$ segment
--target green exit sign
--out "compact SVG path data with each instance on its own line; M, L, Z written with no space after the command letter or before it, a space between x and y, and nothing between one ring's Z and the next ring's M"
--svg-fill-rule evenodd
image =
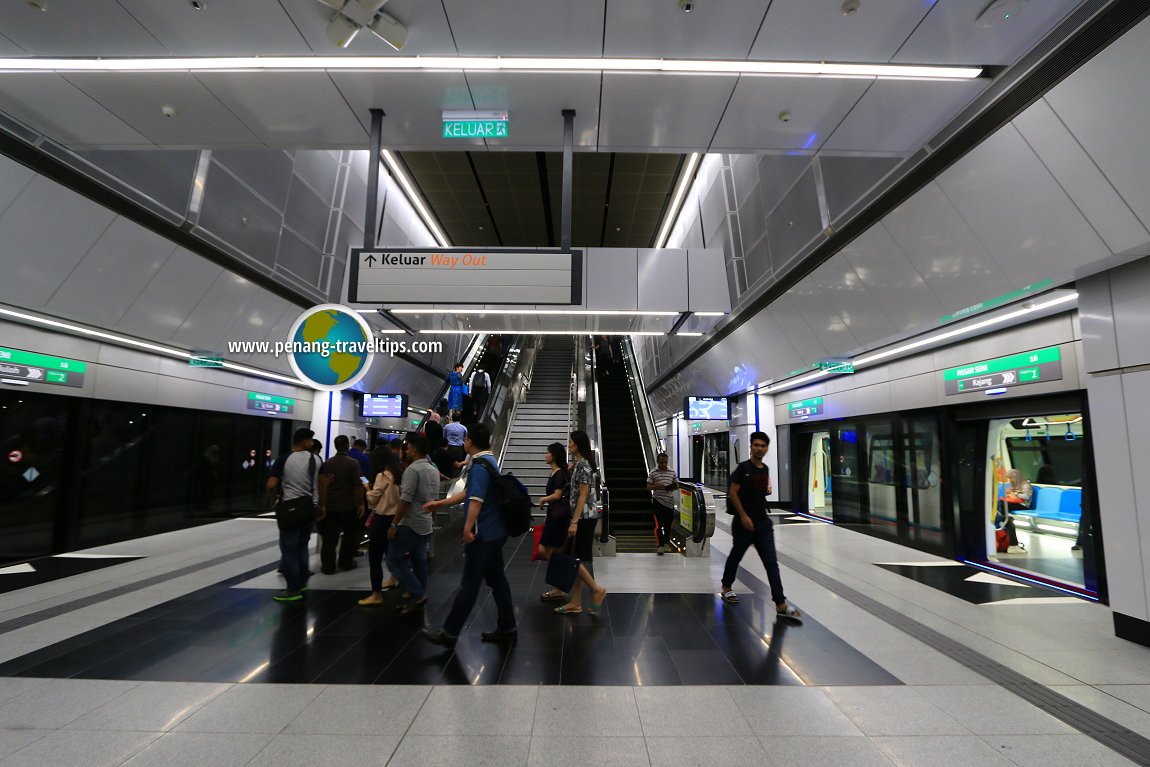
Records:
M442 137L446 139L464 139L509 138L509 121L507 112L489 111L444 111Z
M223 368L223 358L219 357L193 357L188 360L190 367L198 367Z

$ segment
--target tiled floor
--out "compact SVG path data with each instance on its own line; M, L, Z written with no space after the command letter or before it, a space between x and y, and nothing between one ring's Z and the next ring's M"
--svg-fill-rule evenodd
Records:
M777 625L770 614L762 566L751 553L743 562L740 606L724 606L712 593L730 539L719 530L711 559L623 557L598 562L598 574L611 591L604 616L555 616L538 599L542 569L519 550L508 564L520 618L520 641L511 649L482 644L477 634L493 622L493 607L484 600L453 654L418 641L416 625L354 604L367 573L360 570L332 578L302 606L274 604L274 549L251 551L275 532L269 521L240 520L120 547L147 558L0 594L0 623L153 577L157 584L84 606L0 636L0 765L277 765L587 765L1037 765L1128 764L1119 755L976 673L784 567L787 596L806 613L803 626ZM792 521L776 531L781 552L883 603L1141 734L1150 734L1150 650L1113 638L1107 608L1079 601L1010 602L1015 586L977 579L944 561L833 527ZM442 546L435 565L433 622L441 618L457 576L458 561ZM206 570L165 580L162 575L231 551L248 552ZM939 572L922 582L899 573L911 566Z

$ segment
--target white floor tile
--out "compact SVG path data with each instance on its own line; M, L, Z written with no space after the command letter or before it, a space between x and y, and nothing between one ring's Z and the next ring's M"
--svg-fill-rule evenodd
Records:
M68 729L166 732L230 688L224 684L147 682L142 683L67 725Z
M591 765L609 765L613 767L647 767L650 763L646 741L641 737L600 737L595 735L565 736L542 736L537 733L531 740L528 767L587 767Z
M634 689L644 733L648 737L677 736L682 734L683 712L690 711L692 730L712 736L751 736L754 732L736 705L728 687L646 687Z
M248 767L316 767L320 765L353 765L357 767L382 766L388 763L400 739L396 736L336 735L311 734L307 735L284 734L276 736L248 763Z
M975 734L1071 734L1076 731L1052 716L1001 687L944 686L918 688L917 692Z
M875 737L873 742L885 752L894 763L903 767L920 767L925 764L934 767L969 767L974 764L983 767L1012 767L1012 762L997 753L987 742L975 736L915 736L911 737Z
M408 729L431 692L431 688L426 686L363 686L341 685L330 687L313 700L287 727L283 732L296 734L313 733L330 734L403 735Z
M167 733L124 763L124 767L171 767L175 765L196 765L204 767L244 767L266 746L272 736L267 734L207 733Z
M809 737L760 737L761 743L776 764L791 767L802 767L808 765L826 767L841 765L852 767L891 767L892 761L867 737Z
M387 766L394 767L524 767L528 764L528 758L531 741L530 737L502 736L425 736L409 735L402 740ZM268 767L285 767L270 763ZM312 763L303 767L315 767Z
M175 729L182 732L209 732L278 733L290 723L318 696L325 690L321 685L235 685L179 724Z
M744 735L729 735L720 737L706 736L674 737L647 737L647 745L652 767L708 767L782 764L771 759L757 738Z
M745 686L729 688L730 693L755 734L761 736L860 736L861 732L820 689L807 687L759 687Z
M8 756L18 751L52 733L52 730L42 729L0 729L0 758Z
M432 690L410 729L411 735L502 735L531 736L539 686L441 686Z
M159 733L57 730L0 761L0 767L116 767L146 747L158 737Z
M1131 765L1130 761L1085 735L1028 735L1016 736L982 736L996 751L1022 767L1105 767L1117 767Z
M83 680L47 680L11 699L0 708L0 728L43 728L56 729L66 725L137 686L138 682Z
M865 734L871 736L947 735L970 735L969 731L947 714L930 703L910 687L893 686L889 687L836 687L822 688L828 696L855 724Z
M593 687L576 686L558 687L548 686L540 688L534 723L533 735L556 735L570 733L592 733L598 736L639 736L644 735L633 688L627 687Z

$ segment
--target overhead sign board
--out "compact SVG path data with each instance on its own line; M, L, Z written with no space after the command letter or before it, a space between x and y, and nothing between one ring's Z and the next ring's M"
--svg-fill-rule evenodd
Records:
M295 399L254 392L248 392L247 409L277 414L292 414L294 411Z
M568 305L581 303L582 271L582 251L565 252L498 249L447 249L409 248L382 250L352 249L348 297L349 303L411 304L428 303L526 305Z
M79 388L83 386L87 363L69 359L0 347L0 378L6 378L45 384L60 385Z
M726 397L717 397L709 396L703 397L687 396L684 403L684 411L688 420L729 420L729 403Z
M817 363L818 369L831 373L854 374L854 369L853 362L849 360L833 359L829 360L822 360Z
M943 324L970 316L1005 304L1023 297L1040 291L1052 285L1052 280L1048 279L1027 285L1022 288L976 304L951 314L940 317L940 323Z
M803 419L823 413L823 397L810 398L798 402L788 403L788 414L791 419Z
M462 138L466 139L509 138L509 114L505 111L444 110L443 115L443 126L442 137L446 139Z
M1062 376L1060 348L1050 347L1026 353L977 362L944 371L944 387L947 395L968 393L972 391L1017 386L1053 380L1060 380Z
M190 367L198 367L221 368L223 367L223 358L219 357L193 357L188 360Z

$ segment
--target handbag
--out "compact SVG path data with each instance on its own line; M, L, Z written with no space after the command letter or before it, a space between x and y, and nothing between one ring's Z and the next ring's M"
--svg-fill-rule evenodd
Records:
M278 528L282 530L294 528L311 522L315 517L315 506L313 498L314 490L315 465L316 461L315 456L311 454L308 465L308 494L287 500L280 499L275 508L275 516Z
M536 525L532 527L533 537L533 549L531 559L531 561L543 561L546 559L542 554L540 550L541 539L543 533L544 525Z
M580 560L569 554L572 539L569 537L562 551L552 553L549 559L545 581L548 585L566 593L571 591L577 579L580 565Z

